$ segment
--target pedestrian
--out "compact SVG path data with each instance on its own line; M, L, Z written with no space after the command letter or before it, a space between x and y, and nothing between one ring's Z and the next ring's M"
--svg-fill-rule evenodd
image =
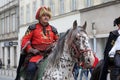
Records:
M85 76L85 80L89 80L88 79L89 70L84 68L81 68L80 76L80 80L83 80L83 74Z
M81 70L80 71L80 80L83 80L83 74L85 76L85 80L88 80L88 76L89 70L88 69L84 67L84 63L82 62L81 61L79 65Z
M0 58L0 70L2 67L2 60Z
M29 59L28 65L27 66L27 70L26 70L27 72L25 80L33 80L33 79L35 75L34 75L37 69L37 67L36 63L41 60L45 57L46 53L45 53L48 48L54 43L58 40L58 33L55 27L54 27L49 24L49 20L51 19L52 15L51 11L49 7L40 7L37 12L36 14L36 18L38 21L39 22L28 27L27 31L26 31L25 35L22 39L22 45L21 43L22 50L24 50L25 51L27 55L32 54L32 55ZM16 80L18 80L19 80L19 78L17 79L17 77L16 76ZM48 53L50 52L49 50Z
M73 75L75 80L77 80L79 73L79 67L78 63L75 63L74 67L73 68Z
M8 63L7 68L10 68L10 59L8 59Z
M120 45L119 47L120 43L120 35L119 37L120 33L120 17L119 17L115 19L114 22L114 26L117 26L119 28L116 30L114 30L109 33L108 41L107 41L104 53L104 59L103 63L104 61L102 68L102 70L100 74L100 79L98 80L107 80L108 68L108 67L110 64L110 58L114 58L115 54L118 54L119 53L120 49ZM120 66L119 68L115 67L111 70L111 80L118 80L117 77L120 73ZM118 53L116 53L117 51Z

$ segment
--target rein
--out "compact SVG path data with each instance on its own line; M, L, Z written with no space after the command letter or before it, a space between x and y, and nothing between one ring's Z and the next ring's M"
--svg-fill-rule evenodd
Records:
M75 51L76 55L73 57L77 58L83 53L90 51L91 51L91 49L79 50L78 49L74 43L72 43L72 47Z

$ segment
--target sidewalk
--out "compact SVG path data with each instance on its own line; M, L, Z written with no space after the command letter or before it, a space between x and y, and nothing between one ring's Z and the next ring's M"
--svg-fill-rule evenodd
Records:
M16 74L16 69L0 69L0 79L1 80L1 78L10 78L10 80L15 78Z
M4 76L0 75L0 80L14 80L16 78L8 76Z

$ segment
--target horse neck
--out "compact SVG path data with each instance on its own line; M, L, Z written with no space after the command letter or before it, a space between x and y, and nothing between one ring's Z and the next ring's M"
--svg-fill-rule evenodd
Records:
M67 68L65 69L69 71L70 70L71 71L72 70L75 63L75 62L71 56L69 48L67 44L64 45L63 54L61 56L59 65L64 65L65 67L69 67Z

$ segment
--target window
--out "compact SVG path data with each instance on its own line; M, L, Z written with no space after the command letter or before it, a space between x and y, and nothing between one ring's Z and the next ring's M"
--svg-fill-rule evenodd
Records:
M0 34L2 34L2 19L0 19L0 27L1 25L0 30ZM0 16L1 16L1 15L0 14Z
M8 56L7 61L7 68L10 68L10 61L11 63L10 58L10 47L7 47Z
M20 25L22 25L24 21L24 9L25 8L21 7L20 12Z
M29 3L26 7L26 23L30 22L30 8Z
M10 31L10 22L9 18L11 17L7 16L6 19L6 25L7 33L11 32Z
M92 5L92 0L86 0L86 6L89 7Z
M15 31L16 29L16 14L12 14L12 31Z
M53 15L55 15L55 6L53 2L53 0L49 0L51 1L48 3L50 3L50 7Z
M0 6L1 8L4 4L4 0L0 0Z
M15 45L14 47L14 53L13 51L14 55L14 67L17 67L17 49Z
M5 22L3 17L1 20L2 32L3 35L5 31L5 24L4 26Z
M37 7L36 1L34 1L33 4L33 10L32 8L33 12L32 10L33 14L32 17L33 15L33 20L35 20L35 18Z
M10 58L10 47L7 47L8 57L9 60Z
M60 11L60 14L63 14L64 12L64 0L60 0L60 9L59 7Z
M2 47L2 51L3 55L2 58L3 56L3 65L5 65L5 47Z
M4 0L4 5L7 4L7 0Z
M72 5L71 3L72 7L72 10L75 10L77 5L76 2L76 0L72 0Z
M44 4L44 0L41 0L41 6L45 5Z

